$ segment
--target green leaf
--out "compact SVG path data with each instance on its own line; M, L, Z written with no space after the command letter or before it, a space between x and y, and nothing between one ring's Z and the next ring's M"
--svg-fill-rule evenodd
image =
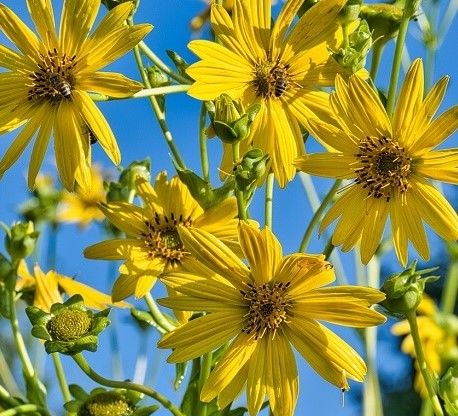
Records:
M188 364L189 363L186 362L182 363L177 363L175 366L175 374L174 385L174 389L177 390L180 388L181 384L183 381L187 370Z

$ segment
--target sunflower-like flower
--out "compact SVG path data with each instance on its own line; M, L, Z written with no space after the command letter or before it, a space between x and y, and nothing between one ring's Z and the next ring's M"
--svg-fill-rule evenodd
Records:
M336 17L346 0L334 0L320 1L306 12L291 29L291 24L304 0L290 0L283 7L273 27L271 27L271 0L235 0L231 17L223 6L213 5L211 11L211 23L219 43L202 40L190 41L189 48L202 60L188 67L187 72L195 81L188 92L191 96L203 100L213 100L223 93L228 94L233 99L240 99L242 104L246 108L255 103L259 103L261 108L251 128L251 139L242 143L241 150L244 154L250 144L270 155L273 171L278 182L283 187L294 177L296 170L292 163L294 158L302 154L304 146L300 126L307 126L311 111L326 119L327 93L316 90L317 86L333 86L336 73L345 71L330 55L330 49L338 50L342 42L342 33ZM226 144L222 170L228 173L231 169L231 151Z
M178 234L178 226L201 229L208 231L234 248L238 248L237 233L237 208L235 197L228 198L221 203L205 211L192 196L186 186L176 176L168 182L166 172L158 174L154 187L144 179L136 179L137 193L144 202L144 208L125 202L112 202L101 205L101 209L111 223L125 233L128 237L104 241L87 248L83 254L88 258L112 260L126 260L120 268L121 274L114 285L112 293L113 301L122 300L129 296L143 297L151 288L160 274L164 271L178 268L182 269L198 267Z
M93 166L91 169L91 186L87 188L81 188L77 185L76 192L72 193L68 192L64 192L62 198L62 205L57 214L57 221L64 223L78 223L81 228L87 227L93 221L102 221L105 217L100 208L100 203L106 201L106 192L104 186L104 180L99 168Z
M434 374L440 377L452 365L456 363L458 351L457 334L445 325L445 322L440 323L440 315L433 300L425 295L417 310L417 321L420 338L426 362L430 371ZM401 345L401 350L405 353L416 359L416 354L408 320L404 320L393 325L390 331L395 335L405 337ZM425 400L428 396L428 392L417 362L415 361L416 374L414 384L415 389ZM455 357L454 361L451 357Z
M0 74L0 133L5 133L23 125L22 129L0 162L0 177L13 165L36 134L36 138L29 166L28 183L32 189L47 148L51 133L53 131L56 162L62 182L68 190L73 190L75 179L82 187L90 185L90 172L91 154L89 132L93 133L104 150L115 164L120 163L120 153L114 136L110 127L100 111L87 93L96 92L115 97L127 97L141 89L142 85L119 74L98 71L127 52L141 40L152 28L147 24L129 27L124 23L134 7L132 2L122 4L107 13L93 33L89 33L95 21L100 5L100 0L64 0L59 35L56 32L51 0L27 0L28 8L36 29L37 35L30 29L5 5L0 4L0 28L17 47L19 52L0 44L0 66L8 70Z
M239 227L240 244L249 267L232 251L215 237L204 230L180 227L179 231L182 241L193 255L211 270L207 274L170 272L160 278L167 286L180 291L181 295L169 297L159 301L162 305L176 309L203 311L207 313L164 336L159 343L159 348L173 348L169 362L185 362L230 343L203 387L200 400L209 401L217 397L219 407L223 408L232 402L246 384L249 414L257 415L267 394L274 416L293 416L298 392L298 375L292 345L322 377L343 390L349 390L347 378L362 381L366 372L365 363L349 345L318 321L326 321L350 327L365 327L383 323L385 319L382 314L370 309L371 305L384 299L384 295L376 289L355 286L323 287L336 279L331 265L320 255L294 254L283 257L280 243L268 228L262 231L244 222Z
M401 89L393 117L388 116L376 92L360 79L354 76L347 82L337 75L336 82L336 92L330 95L329 114L337 124L316 120L309 123L314 136L335 150L328 153L308 154L297 159L295 163L300 170L314 175L352 180L325 216L321 224L321 231L339 218L331 241L335 245L342 245L342 250L347 251L359 242L362 262L366 264L371 259L379 244L388 216L391 220L392 237L396 254L401 264L405 266L408 260L408 241L410 240L422 258L429 259L429 247L423 224L424 221L446 241L455 241L458 237L458 215L440 192L430 183L430 179L456 184L458 180L458 151L454 149L437 149L436 147L458 128L458 106L454 106L432 121L445 93L448 77L442 78L424 98L423 93L424 78L422 61L418 59L411 66Z
M77 294L82 296L86 305L91 308L99 310L105 309L109 305L113 304L110 296L99 291L89 286L74 280L74 279L51 270L45 274L37 263L34 267L33 274L30 273L25 261L21 260L17 269L18 279L16 283L16 291L20 291L25 300L29 300L31 304L49 313L52 304L64 302L61 292L63 292L70 296ZM125 302L118 302L113 305L121 308L130 306Z

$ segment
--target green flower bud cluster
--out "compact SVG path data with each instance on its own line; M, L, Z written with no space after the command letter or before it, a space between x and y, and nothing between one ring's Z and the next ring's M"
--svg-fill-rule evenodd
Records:
M139 407L138 402L145 396L141 393L123 389L119 389L107 390L103 388L95 388L88 394L78 385L73 384L69 386L70 392L75 399L67 402L64 406L67 411L78 416L149 416L160 407L156 405L145 407Z
M395 5L382 3L378 3L374 4L361 5L360 17L366 21L372 34L373 42L384 44L396 36L403 14L403 10L399 7Z
M449 368L439 381L439 394L444 402L446 411L449 416L458 416L458 364L453 367Z
M110 323L107 317L110 310L109 308L97 313L93 313L84 306L83 298L79 295L74 295L65 302L52 305L50 314L37 307L33 306L26 308L26 312L33 326L31 333L35 337L45 340L45 349L48 354L58 352L69 355L73 355L84 350L97 351L98 340L97 335L103 331Z
M332 52L333 57L349 74L353 74L363 68L366 63L366 58L372 46L372 38L368 23L364 20L362 20L358 28L354 32L349 35L349 39L348 46L345 47L336 52Z
M27 222L16 222L9 228L3 224L3 228L6 230L5 245L7 252L10 254L13 264L33 253L35 249L38 237L39 237L39 232L34 230L34 224L31 221Z
M207 108L211 121L211 125L207 130L207 134L210 138L215 135L219 137L224 143L232 144L240 141L249 136L251 126L260 109L260 104L251 105L246 112L238 102L233 100L226 94L222 94L213 102L207 102Z
M400 273L392 276L385 281L380 290L386 294L386 299L381 304L388 312L394 315L403 317L416 310L422 299L426 283L436 281L439 277L435 276L421 277L435 270L438 268L434 268L416 271L417 262L415 260L407 269Z

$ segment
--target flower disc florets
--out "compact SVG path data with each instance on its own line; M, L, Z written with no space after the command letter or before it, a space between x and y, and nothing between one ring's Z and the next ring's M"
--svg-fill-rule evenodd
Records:
M45 348L48 354L56 352L71 355L81 352L83 350L96 351L98 341L97 336L109 323L107 316L111 309L106 309L98 313L94 313L86 309L83 302L83 298L79 295L74 295L62 304L58 303L53 304L49 314L38 307L33 306L26 309L27 314L33 326L32 331L32 335L38 338L45 340Z

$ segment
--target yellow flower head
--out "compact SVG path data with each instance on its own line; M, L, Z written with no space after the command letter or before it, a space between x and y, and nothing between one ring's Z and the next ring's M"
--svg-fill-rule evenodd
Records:
M54 303L62 303L63 299L61 293L62 292L66 293L70 297L76 294L80 294L83 297L85 305L90 308L101 310L105 309L108 305L112 305L111 297L71 278L60 274L52 270L49 271L45 274L37 264L34 267L34 274L30 273L25 261L21 260L18 267L18 279L16 285L16 290L21 291L34 290L33 305L48 312ZM119 302L113 305L120 307L127 307L131 305L124 302Z
M100 203L106 202L106 193L104 187L103 177L99 168L93 166L91 169L91 180L90 187L86 188L77 187L76 193L64 192L62 200L63 205L57 214L57 221L65 223L78 223L81 228L85 227L93 221L102 221L105 217L103 213L100 209Z
M144 208L125 202L113 202L101 205L101 209L110 222L126 234L127 238L114 239L98 243L86 249L84 253L86 257L112 260L121 259L126 261L120 268L121 275L115 283L112 294L113 300L121 300L129 296L143 297L151 289L158 275L171 268L190 268L195 262L178 234L178 226L203 229L220 238L234 248L238 248L237 233L237 208L235 198L229 198L217 205L205 211L194 199L185 185L176 176L169 182L164 171L157 178L153 188L145 179L137 179L137 191L144 204Z
M223 6L213 5L211 12L212 27L220 43L198 40L190 42L189 47L202 60L190 66L186 72L195 80L188 93L192 96L202 100L213 100L224 93L235 99L240 99L245 109L257 102L262 106L251 128L251 139L242 143L242 153L251 144L271 156L272 169L278 182L282 188L294 177L296 170L293 164L293 159L303 153L303 139L299 125L306 126L311 110L321 117L327 103L327 94L316 90L317 86L334 85L335 74L344 70L331 58L329 50L337 50L342 42L342 34L336 18L346 0L333 0L321 1L312 7L300 18L295 26L289 28L304 0L289 0L283 7L273 27L271 27L271 0L235 0L231 17ZM222 171L230 172L230 151L226 145Z
M141 89L142 85L119 74L98 71L124 54L139 42L151 29L150 25L127 26L124 22L134 7L132 2L122 4L107 13L93 33L89 33L97 15L100 5L100 0L64 0L59 32L57 36L51 0L27 0L28 8L36 29L37 35L31 30L7 7L0 3L0 28L20 51L14 51L0 44L0 66L8 71L0 73L0 134L24 125L21 131L0 161L0 177L12 166L32 139L36 135L29 167L28 184L32 188L47 148L50 136L53 131L55 156L61 180L67 190L73 190L75 179L81 186L88 187L90 183L90 165L91 161L90 132L95 135L99 143L115 164L120 163L120 153L112 131L102 114L89 96L88 91L106 94L113 97L127 97Z
M342 250L347 251L360 242L362 263L366 263L371 259L379 244L388 215L391 219L392 237L397 257L403 266L407 265L409 239L422 258L429 259L429 247L423 224L424 221L446 241L455 241L458 237L458 217L454 209L428 179L458 184L458 150L435 149L458 128L458 106L454 106L432 121L445 93L448 77L442 78L424 98L423 93L424 78L422 61L418 59L410 67L400 93L393 117L388 116L376 92L360 79L354 76L346 83L339 75L336 79L336 92L331 95L329 105L329 116L333 117L337 125L316 120L309 123L314 136L335 150L329 153L308 154L297 159L295 163L300 170L322 176L352 180L352 184L347 187L325 216L321 225L321 231L339 217L332 239L333 245L342 245Z
M243 222L239 227L239 237L244 256L248 261L249 267L232 251L215 237L203 230L180 227L180 237L191 253L210 270L206 274L171 271L161 278L167 286L180 292L181 296L172 296L160 301L162 305L176 309L204 311L205 315L193 320L163 337L159 344L160 348L173 348L169 362L185 362L230 343L203 387L200 400L209 401L217 397L219 407L223 408L233 401L246 384L249 415L257 415L267 394L274 416L293 416L298 393L298 374L292 346L296 349L322 377L343 390L349 390L347 378L362 382L367 368L358 354L340 338L317 321L326 321L350 327L365 327L384 323L385 317L371 309L371 305L384 299L384 295L376 289L355 286L323 287L336 279L332 267L321 255L294 254L284 257L279 242L268 228L262 231Z
M418 315L417 320L420 338L426 362L430 371L439 377L449 368L450 364L447 360L447 353L457 348L457 343L456 334L453 334L438 323L438 312L433 300L425 295L417 310ZM406 319L393 325L391 331L394 335L401 336L406 336L402 342L401 347L403 352L415 358L416 354L412 336L411 337L409 324ZM428 396L428 392L417 362L415 362L416 373L414 384L415 389L425 400Z

